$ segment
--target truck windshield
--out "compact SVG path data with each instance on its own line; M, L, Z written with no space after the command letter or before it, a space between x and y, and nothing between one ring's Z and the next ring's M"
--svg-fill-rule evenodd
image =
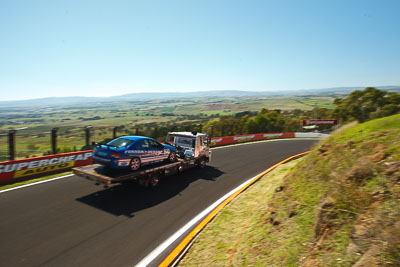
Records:
M107 143L107 145L118 147L127 147L135 141L127 139L122 138L118 138L116 139L115 139Z
M191 148L194 147L194 140L195 140L194 138L186 137L175 137L174 142L174 144L178 146L189 147Z

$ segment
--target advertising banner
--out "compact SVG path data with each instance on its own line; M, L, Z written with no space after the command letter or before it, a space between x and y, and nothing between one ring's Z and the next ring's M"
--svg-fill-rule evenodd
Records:
M66 171L74 167L87 165L92 163L92 150L86 150L88 151L83 151L67 153L24 159L2 162L0 164L0 184L9 182L15 179L19 179L49 174L50 173L54 173L62 171Z
M218 146L232 144L241 143L251 141L255 141L271 139L282 138L294 138L295 134L291 132L287 132L285 133L261 133L255 134L239 135L235 136L217 137L211 138L211 145L214 146Z

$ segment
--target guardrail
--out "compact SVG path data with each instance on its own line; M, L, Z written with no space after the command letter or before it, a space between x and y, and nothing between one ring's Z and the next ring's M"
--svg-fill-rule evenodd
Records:
M211 145L214 146L218 146L232 144L241 143L251 141L257 141L270 139L281 138L295 138L295 133L291 132L286 132L284 133L261 133L255 134L237 135L233 136L217 137L211 138Z
M64 153L24 159L0 162L0 184L10 183L19 180L43 176L59 172L67 171L75 167L87 165L92 163L92 149L83 151ZM330 135L319 133L302 133L287 132L283 133L264 133L241 135L218 137L211 138L211 146L218 146L242 143L252 141L258 141L271 139L292 138L323 138Z

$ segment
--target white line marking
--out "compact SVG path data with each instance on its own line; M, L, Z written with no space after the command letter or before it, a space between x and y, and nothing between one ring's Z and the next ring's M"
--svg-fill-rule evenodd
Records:
M7 189L1 190L0 193L4 193L6 192L15 190L20 189L22 188L36 185L53 181L66 178L75 175L73 174L70 174L66 175L49 179L32 183L19 186Z
M251 182L259 176L263 172L246 181L222 197L212 204L191 220L175 233L161 244L137 264L135 266L139 267L143 267L147 266L175 241L179 238L194 225L200 220L213 210L220 204L236 192L246 185Z

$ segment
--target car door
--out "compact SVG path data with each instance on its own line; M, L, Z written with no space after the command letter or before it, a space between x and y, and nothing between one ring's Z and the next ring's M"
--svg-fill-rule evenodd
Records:
M143 139L142 140L138 140L135 144L134 149L136 155L140 158L142 166L143 165L145 165L152 161L151 146L148 139Z
M167 152L170 152L166 149L164 147L162 144L154 140L149 140L149 142L152 148L153 158L154 161L156 162L161 161L167 158L169 153Z

